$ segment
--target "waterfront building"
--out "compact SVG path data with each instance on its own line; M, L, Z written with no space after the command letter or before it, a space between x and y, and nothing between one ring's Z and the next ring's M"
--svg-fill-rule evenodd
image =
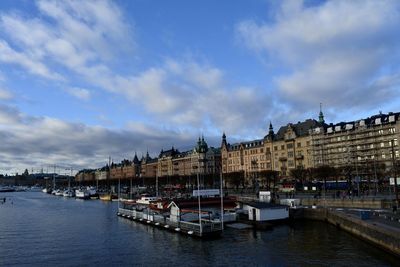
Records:
M205 175L219 175L221 163L220 164L221 156L219 148L209 147L204 138L199 137L198 141L194 149L184 152L180 152L172 146L172 149L166 151L162 150L158 158L157 176L160 178L165 177L190 177L198 174Z
M99 169L95 170L95 179L98 181L102 181L107 180L108 176L108 166L104 166L106 167L103 167Z
M85 170L80 170L75 176L75 181L79 182L94 181L95 179L95 170L91 169L83 169Z
M365 178L377 178L393 176L393 168L400 157L399 153L400 127L400 113L379 114L367 118L354 121L327 124L321 109L317 120L309 119L302 122L290 123L282 127L275 133L271 122L267 134L262 138L254 140L229 144L224 132L220 148L209 147L203 137L199 137L196 146L191 150L181 152L173 147L168 150L162 150L157 158L151 158L148 152L140 161L135 154L134 160L123 160L120 164L111 163L109 179L142 179L142 185L147 178L160 178L163 184L179 183L193 185L193 179L198 174L203 176L202 184L206 183L203 177L207 178L210 184L218 177L221 170L225 178L226 185L249 186L266 185L270 186L271 178L274 178L274 185L281 180L289 180L298 179L294 173L299 170L310 179L321 179L321 172L308 172L326 166L340 170L336 175L342 178L350 177ZM107 175L103 169L97 170L81 170L76 176L76 181L104 180Z
M280 128L275 135L272 124L270 122L268 134L264 138L251 141L232 144L227 143L225 132L222 137L221 152L222 170L224 174L241 173L243 176L245 184L253 184L265 180L267 172L277 172L281 178L288 178L290 175L290 171L299 168L305 169L311 167L313 162L312 157L313 156L312 149L310 131L317 126L323 125L323 121L319 122L315 120L310 119L294 124L290 123Z
M400 113L394 113L390 112L386 114L381 113L367 118L354 121L326 124L319 127L315 127L311 133L312 140L313 162L314 167L318 167L327 165L341 169L351 169L354 176L360 177L371 176L381 176L386 174L390 175L393 165L399 158L400 117Z
M124 160L119 163L111 162L109 173L108 175L108 166L95 170L83 170L78 172L75 178L76 181L89 181L120 180L133 179L139 180L139 183L144 185L146 179L153 179L160 178L163 183L174 183L178 181L188 184L191 184L192 177L198 174L205 176L214 176L219 177L221 165L221 153L219 148L209 147L203 137L200 137L194 149L184 152L180 152L173 147L168 150L162 150L157 158L151 158L148 153L139 160L136 154L133 160ZM187 181L181 180L186 179Z
M172 160L178 155L181 153L178 150L173 147L169 150L164 151L162 149L161 151L158 158L157 172L157 176L160 177L167 177L172 176L175 174L174 165Z
M140 176L142 179L149 178L156 178L157 174L158 164L158 160L159 159L155 158L154 159L150 157L148 152L147 152L145 157L142 157L142 158L140 162Z

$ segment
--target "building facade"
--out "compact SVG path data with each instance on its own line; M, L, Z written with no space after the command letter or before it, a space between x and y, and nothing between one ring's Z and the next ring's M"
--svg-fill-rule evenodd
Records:
M109 168L106 166L96 170L85 170L79 171L75 177L75 181L98 181L113 180L111 181L132 179L138 181L139 184L145 184L145 179L166 178L166 182L172 182L167 178L182 178L196 176L197 174L206 175L219 175L221 166L221 154L219 148L209 147L203 137L198 140L194 149L184 152L180 152L173 147L167 151L162 150L157 158L151 158L148 153L139 160L136 154L132 161L125 159L119 163L112 162Z
M306 169L312 166L313 162L313 157L310 131L317 126L323 125L323 121L321 122L309 119L303 122L299 122L295 124L289 124L280 128L275 135L271 122L268 134L262 139L232 144L227 143L225 133L222 137L221 152L222 169L224 174L238 172L242 173L247 183L251 184L260 179L266 172L270 171L278 173L281 178L286 178L290 176L290 170L298 168Z
M373 174L375 178L379 176L394 176L393 170L400 158L399 146L400 136L400 113L378 114L361 120L326 124L321 110L318 120L308 119L302 122L288 124L282 127L275 133L271 123L267 133L263 138L250 141L229 144L224 132L220 148L209 147L203 137L199 138L194 148L183 153L173 147L169 150L162 150L157 158L151 158L148 153L140 161L135 154L134 160L125 160L118 164L112 163L108 174L108 166L95 170L83 170L77 173L76 181L131 179L162 178L178 177L179 182L186 178L190 179L198 174L205 176L218 176L221 172L227 176L242 177L247 185L251 185L264 179L269 174L273 173L281 179L293 179L293 171L298 169L303 170L316 169L325 165L339 169L351 169L352 175L362 179Z
M365 176L366 173L387 172L391 170L394 164L399 158L400 118L400 113L393 113L383 114L381 113L365 119L361 119L356 121L342 122L335 124L324 125L323 127L316 127L312 132L311 136L312 138L314 167L326 165L338 168L352 168L356 172L356 176Z

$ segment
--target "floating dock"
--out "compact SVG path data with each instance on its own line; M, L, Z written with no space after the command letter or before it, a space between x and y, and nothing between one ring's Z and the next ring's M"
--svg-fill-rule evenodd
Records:
M118 211L117 216L144 224L182 234L202 238L212 238L219 237L222 232L222 226L220 220L201 219L201 227L199 222L179 221L172 221L168 216L164 216L160 214L156 214L145 211L140 211L122 208L119 208Z

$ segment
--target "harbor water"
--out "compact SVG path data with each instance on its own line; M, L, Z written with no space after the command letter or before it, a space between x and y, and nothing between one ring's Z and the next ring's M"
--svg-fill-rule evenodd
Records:
M0 205L0 266L178 266L350 266L394 266L399 263L399 259L349 234L323 222L303 221L288 225L277 226L273 230L265 231L226 229L221 238L214 240L202 240L170 232L117 217L117 202L105 202L98 200L85 201L48 195L40 192L1 193L0 198L6 197L6 202Z

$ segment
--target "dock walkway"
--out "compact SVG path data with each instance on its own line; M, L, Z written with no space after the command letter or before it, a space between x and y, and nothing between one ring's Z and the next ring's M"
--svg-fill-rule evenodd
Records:
M129 209L119 208L117 215L121 217L142 223L168 230L196 237L205 238L218 237L222 232L221 222L219 220L215 220L201 219L201 228L199 223L184 221L172 221L166 216L160 214L156 214L144 211L131 210Z

